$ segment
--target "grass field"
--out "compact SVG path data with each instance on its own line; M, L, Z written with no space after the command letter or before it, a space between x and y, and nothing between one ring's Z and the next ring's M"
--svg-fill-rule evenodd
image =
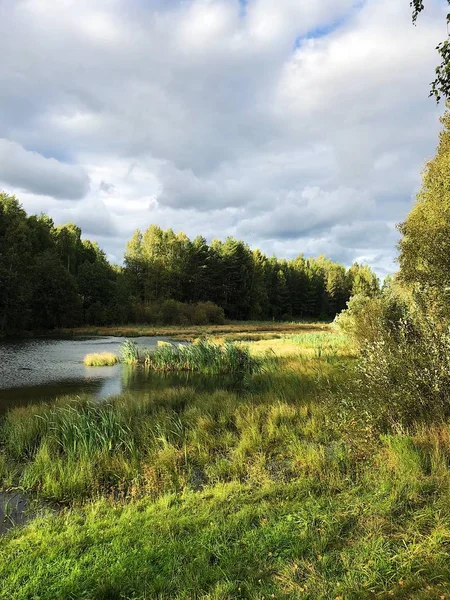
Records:
M226 390L220 377L215 379L215 391L202 391L193 385L123 395L99 405L87 397L61 399L53 404L16 409L8 413L1 424L0 480L6 489L14 486L62 506L62 510L7 533L0 546L0 597L20 600L89 599L290 599L333 600L391 598L426 600L450 598L450 427L445 423L375 434L363 420L347 421L345 415L345 391L351 383L355 351L347 338L327 332L303 330L249 343L250 352L265 367L247 378L244 386ZM216 341L228 332L216 332Z

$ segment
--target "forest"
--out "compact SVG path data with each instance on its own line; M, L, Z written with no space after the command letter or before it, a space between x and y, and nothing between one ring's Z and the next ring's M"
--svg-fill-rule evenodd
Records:
M127 244L123 266L110 264L105 253L96 243L82 237L82 230L73 223L57 226L46 214L28 215L15 196L2 192L0 196L0 333L40 330L83 325L138 324L196 324L221 323L224 319L247 320L331 319L344 308L351 295L377 296L381 288L377 276L367 265L353 264L349 269L324 257L307 258L300 254L292 260L268 257L258 249L252 250L245 242L229 237L225 241L213 240L210 244L200 235L191 241L183 232L177 233L152 224L143 232L137 230Z

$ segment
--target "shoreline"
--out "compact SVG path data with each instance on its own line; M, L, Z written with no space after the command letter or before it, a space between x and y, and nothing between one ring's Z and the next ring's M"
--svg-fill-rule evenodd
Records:
M236 339L245 339L246 334L260 335L310 333L331 331L331 321L308 321L293 322L251 321L232 321L217 325L212 324L204 325L116 325L100 326L86 326L27 332L18 332L0 337L0 341L47 338L62 339L70 339L78 337L103 337L110 336L127 338L140 337L155 337L160 336L169 337L181 341L190 341L196 337L207 336L237 336ZM250 337L248 341L253 341Z

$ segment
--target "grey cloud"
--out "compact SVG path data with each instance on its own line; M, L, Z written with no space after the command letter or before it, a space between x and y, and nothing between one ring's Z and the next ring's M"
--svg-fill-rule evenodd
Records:
M11 186L37 194L46 195L61 199L78 199L84 197L89 191L89 178L82 167L65 164L53 158L46 158L38 153L26 150L18 144L5 139L0 139L0 180Z
M412 29L408 2L335 0L249 0L245 17L241 18L238 3L227 0L170 1L82 0L22 2L3 0L0 27L0 80L0 136L47 155L64 156L81 165L74 199L87 193L86 171L93 183L82 204L87 214L75 213L71 205L48 205L60 220L78 219L99 235L104 227L106 249L123 247L130 231L153 222L207 236L240 235L270 253L324 252L348 262L359 256L372 256L381 269L391 264L395 251L395 232L389 223L403 219L410 206L424 160L432 154L437 141L438 111L426 95L436 59L434 47L441 37L442 15L438 3L430 3L427 19ZM0 179L11 186L64 197L65 184L48 184L57 173L76 172L60 161L41 163L50 169L45 177L29 168L27 188L18 174ZM294 53L294 40L345 16L345 23L319 39L305 40ZM307 189L319 190L309 198L304 195ZM99 191L104 208L97 204Z
M165 165L159 171L159 176L162 186L162 190L157 199L160 205L171 207L204 209L209 208L221 208L245 205L254 194L254 189L247 189L245 183L238 179L228 179L224 181L219 178L215 179L202 179L198 177L190 170L181 171L174 168L170 165Z
M98 237L105 238L111 238L117 236L119 228L103 201L96 199L90 199L92 200L79 202L66 209L58 207L52 211L52 215L57 223L61 224L69 221L74 222L81 228L84 235L94 239Z
M115 188L115 187L113 184L106 182L102 180L100 183L99 188L100 191L105 193L108 194L114 192Z
M331 234L338 244L345 245L360 249L367 248L394 248L398 238L398 233L393 225L383 221L371 220L373 221L362 221L348 225L338 225L331 228Z
M355 219L368 216L373 210L374 206L373 200L364 193L358 190L341 188L336 190L326 191L319 188L307 188L297 192L292 191L283 197L274 199L273 208L259 216L247 218L239 224L238 231L245 235L251 232L256 233L261 237L288 239L296 239L302 237L314 236L338 223L347 222L353 222Z

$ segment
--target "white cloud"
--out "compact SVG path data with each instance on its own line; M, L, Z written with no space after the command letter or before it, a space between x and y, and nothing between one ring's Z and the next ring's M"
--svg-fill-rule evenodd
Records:
M0 137L6 139L0 166L0 183L18 193L29 210L47 210L59 221L76 219L103 241L106 250L118 259L132 230L153 222L209 237L239 235L266 251L287 255L322 252L348 262L365 255L381 271L392 268L397 236L391 224L405 217L420 181L420 168L436 147L439 111L427 96L436 61L435 44L446 36L444 7L439 0L430 1L416 28L412 28L409 3L403 0L308 0L248 0L244 16L238 0L63 0L2 0L0 27ZM50 198L83 199L78 205L56 203Z

